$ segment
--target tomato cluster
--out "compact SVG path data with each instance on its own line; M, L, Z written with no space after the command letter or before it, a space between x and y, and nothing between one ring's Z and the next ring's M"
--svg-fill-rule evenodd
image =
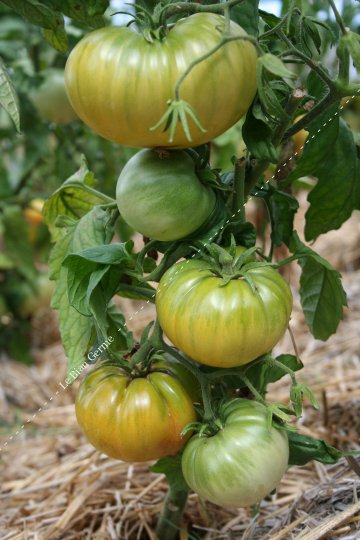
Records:
M200 13L176 22L161 40L150 40L128 28L107 27L93 32L79 42L70 55L65 74L68 95L74 109L81 119L103 137L128 146L143 147L125 166L118 179L116 197L120 213L126 222L143 235L157 241L177 241L194 234L207 222L216 205L217 192L200 174L189 148L209 141L234 124L248 110L256 91L256 49L245 37L244 31L234 22L230 27L231 39L211 54L220 41L226 20L220 15ZM128 370L111 363L96 368L83 380L75 403L78 422L91 443L109 456L126 461L144 461L175 454L185 446L182 459L183 474L189 486L208 500L227 506L245 506L257 502L276 487L287 467L289 450L286 432L267 425L267 407L257 402L237 398L226 401L217 411L218 419L196 433L184 427L197 420L194 404L201 402L198 383L191 371L170 359L162 360L156 354L145 362ZM199 368L198 363L214 368L239 367L270 351L286 330L292 307L292 296L287 283L273 267L255 263L253 256L242 256L243 247L234 252L224 251L215 261L198 254L170 267L160 280L156 296L156 305L159 323L168 338ZM153 128L177 97L175 90L178 79L185 73L180 98L187 102L199 122L189 116L190 142L181 117L170 140L168 132ZM204 60L191 64L204 55Z

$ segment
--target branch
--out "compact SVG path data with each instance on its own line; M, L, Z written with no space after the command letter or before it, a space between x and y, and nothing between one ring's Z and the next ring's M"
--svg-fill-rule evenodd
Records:
M347 30L345 26L344 22L335 4L334 0L328 0L331 7L334 13L336 20L336 21L340 28L344 36L345 35L347 34Z
M178 14L185 13L192 13L190 14L206 12L217 13L221 14L227 9L238 5L245 0L228 0L230 1L219 4L217 3L207 5L203 5L196 3L179 2L174 4L169 4L163 8L160 14L159 18L161 23L163 23L165 19L168 19L173 16Z

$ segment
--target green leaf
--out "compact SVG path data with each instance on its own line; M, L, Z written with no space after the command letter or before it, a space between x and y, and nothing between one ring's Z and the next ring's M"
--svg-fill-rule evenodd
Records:
M0 106L4 108L9 115L13 121L18 132L20 132L20 117L18 97L15 89L12 83L3 60L0 57Z
M328 262L315 252L301 242L295 230L289 246L290 251L295 254L302 269L300 281L300 296L306 322L315 338L326 341L330 335L336 332L337 327L343 316L343 306L347 306L346 294L342 286L340 273L335 270Z
M96 28L104 25L104 19L103 15L110 4L109 0L51 0L52 7L61 12L68 17L81 24L91 28Z
M275 27L280 21L281 19L273 14L265 11L263 10L259 10L259 14L261 18L270 28L270 29Z
M306 213L305 240L314 240L320 235L334 229L338 229L351 215L354 209L359 208L360 196L360 162L357 155L357 149L352 132L345 122L341 119L338 137L325 162L320 163L313 173L318 179L316 186L312 189L308 197L311 206Z
M154 465L150 466L150 471L156 473L165 475L168 482L172 490L177 491L181 491L188 492L188 487L182 474L181 461L181 455L177 454L176 456L172 456L161 458L157 461Z
M225 245L230 245L231 241L231 237L233 236L235 240L237 245L241 245L245 247L250 248L254 246L256 242L256 230L253 224L249 222L235 221L231 221L225 225L221 234L222 243Z
M258 63L267 71L272 74L280 78L289 79L294 79L298 76L287 68L286 65L282 62L280 58L270 53L266 53L258 59Z
M230 12L231 14L231 19L241 26L247 33L254 36L258 36L259 20L259 12L258 8L259 0L243 0L240 4L232 7Z
M271 225L271 238L273 243L278 246L284 243L288 244L290 242L292 235L294 217L299 207L298 201L289 193L277 189L268 183L263 189L256 189L256 196L263 198L267 206L270 215Z
M288 375L288 373L280 368L271 364L271 357L268 362L266 358L262 361L255 361L253 367L250 363L246 371L246 376L255 387L259 391L261 395L265 397L268 385L275 382ZM288 354L284 354L277 357L276 360L285 366L296 372L304 366L297 360L296 356Z
M305 129L310 133L304 145L303 153L297 163L296 167L288 177L286 183L292 182L294 180L303 176L312 175L316 175L317 168L322 167L324 163L328 164L328 160L333 153L339 133L339 125L338 104L336 104L325 111L314 121L309 124Z
M129 351L133 348L135 340L131 332L127 329L126 321L124 316L118 309L115 304L110 305L107 311L107 316L108 330L107 335L112 336L114 340L109 348L110 353L120 353Z
M37 273L33 261L33 250L31 244L28 239L28 226L23 216L20 206L13 205L4 207L2 217L4 241L4 248L3 252L7 259L12 261L18 272L24 276L30 283L34 283Z
M345 35L341 37L341 41L344 43L350 54L353 60L354 65L359 74L360 72L360 36L354 32L348 31Z
M2 2L11 8L17 13L31 23L44 28L48 32L44 35L45 39L50 38L50 44L54 46L61 52L66 52L67 48L67 40L64 28L64 19L61 13L44 4L37 0L2 0Z
M94 180L93 173L89 171L84 160L80 169L63 184L44 204L43 213L45 222L48 226L54 240L57 240L66 233L57 226L57 221L60 216L68 216L74 220L78 220L90 211L94 206L114 202L114 200L95 190L91 186Z
M69 252L80 251L93 246L104 243L109 215L107 211L99 207L95 207L80 219L76 225L59 241L56 251L51 254L50 267L52 275L58 276L52 302L53 307L59 310L60 331L65 352L68 358L68 373L73 372L83 364L93 333L94 323L92 317L83 316L75 308L70 305L68 295L68 269L61 264Z
M242 129L243 139L248 149L255 158L272 162L273 163L277 163L278 159L277 153L272 141L272 131L268 124L254 117L251 108L247 114L245 122Z
M293 431L288 431L289 447L289 466L299 465L300 466L304 465L310 461L313 460L326 464L333 464L338 462L341 457L345 454L330 445L326 442L322 440L303 435Z

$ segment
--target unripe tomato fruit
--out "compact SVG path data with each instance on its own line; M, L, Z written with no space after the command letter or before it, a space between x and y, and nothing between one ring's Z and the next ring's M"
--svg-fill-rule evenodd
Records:
M270 267L258 267L248 271L248 275L255 287L255 292L244 278L231 279L224 287L221 278L213 274L207 262L199 259L191 259L174 264L161 278L156 295L156 305L159 322L165 333L173 344L194 360L210 366L221 367L233 367L245 364L270 351L282 336L287 328L292 308L292 296L289 286L279 273Z
M169 143L169 132L161 129L149 131L161 118L167 110L167 101L175 99L174 90L176 82L194 60L209 52L220 42L224 28L225 20L223 16L209 13L198 13L183 19L176 23L162 40L148 41L131 27L105 27L88 34L75 46L68 59L65 70L65 82L71 104L81 119L97 133L114 142L133 147L193 147L209 141L225 131L242 117L250 106L256 92L256 69L257 53L253 44L244 40L231 41L193 68L180 87L180 98L190 104L206 132L202 132L189 117L189 125L192 141L188 140L180 123L178 124L173 142ZM232 21L230 32L232 36L246 36L245 30Z
M132 378L116 365L104 365L95 369L86 376L80 386L76 399L76 414L78 422L86 437L93 446L110 457L130 462L138 462L157 459L164 456L176 454L185 443L190 434L182 436L181 433L185 426L196 419L192 399L182 385L179 378L162 369L151 371L145 376Z
M182 470L186 481L193 491L208 500L225 508L234 507L245 507L255 504L277 487L288 466L289 446L286 432L273 427L269 430L267 424L267 412L265 407L258 402L242 399L235 399L223 405L221 419L224 426L214 435L209 437L197 434L192 437L185 447L182 458Z
M199 228L210 215L215 206L215 195L213 190L202 184L196 174L193 160L185 151L170 151L162 155L152 150L142 150L129 160L122 171L118 180L116 192L117 205L124 220L137 231L150 238L162 241L176 240L187 236Z
M64 73L63 69L52 68L43 72L44 80L39 87L33 90L30 94L30 99L42 119L58 124L66 124L72 122L78 118L70 103L65 90Z

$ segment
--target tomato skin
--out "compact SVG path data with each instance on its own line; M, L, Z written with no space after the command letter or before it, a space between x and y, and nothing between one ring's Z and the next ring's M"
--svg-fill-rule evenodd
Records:
M40 115L44 120L58 124L68 124L78 118L71 105L67 96L65 88L64 73L63 69L52 68L43 72L44 76L44 80L37 89L33 90L30 95L30 99Z
M93 446L113 458L131 462L147 461L174 454L184 445L189 435L181 436L181 432L186 425L196 419L192 400L177 378L160 371L151 372L147 376L132 379L117 366L111 365L103 365L90 372L81 383L76 400L76 414L78 422L86 437Z
M156 152L152 150L142 150L129 160L120 174L117 185L116 194L117 203L122 217L129 225L142 234L150 238L162 241L176 240L187 236L199 228L210 215L215 206L215 195L213 190L202 184L196 174L193 160L185 151L174 151L168 152L162 157Z
M222 16L209 13L198 13L181 20L174 25L162 41L155 40L151 43L130 27L105 27L90 33L77 44L69 56L65 70L66 86L70 101L80 118L98 134L114 142L133 147L194 147L210 140L225 131L247 112L256 93L256 68L257 54L254 45L244 40L235 40L228 43L209 58L195 66L186 78L180 88L180 99L185 100L193 108L206 132L202 132L189 117L189 125L192 141L187 139L179 122L173 142L169 143L169 131L163 132L162 127L154 131L149 131L162 117L167 109L168 100L174 99L174 88L177 81L193 60L207 53L219 43L225 20ZM246 35L245 31L235 23L231 22L231 35Z
M165 333L175 346L197 362L216 367L233 367L245 364L270 351L282 336L287 328L292 308L292 296L289 286L279 273L269 267L253 268L248 274L257 289L255 293L249 284L243 279L230 280L225 286L220 286L221 280L208 269L208 263L202 260L191 259L174 264L161 278L156 295L156 305L159 322Z
M266 408L258 402L242 399L234 399L226 404L223 410L223 428L211 437L194 435L187 444L184 450L182 458L182 469L186 481L193 491L208 500L218 505L226 508L233 507L245 507L257 503L277 486L288 466L289 450L288 440L286 432L273 427L268 431Z

